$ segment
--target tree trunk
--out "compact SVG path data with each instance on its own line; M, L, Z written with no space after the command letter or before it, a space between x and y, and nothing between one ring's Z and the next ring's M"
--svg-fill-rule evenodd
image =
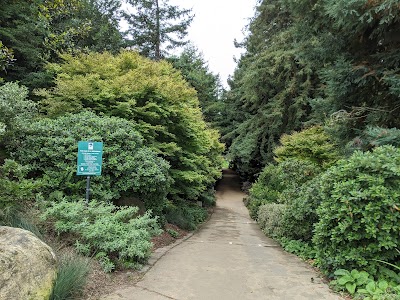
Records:
M160 15L159 0L155 0L156 4L156 32L155 51L155 58L156 60L160 60L161 58L161 52L160 48L161 40L160 33L161 35L160 24Z

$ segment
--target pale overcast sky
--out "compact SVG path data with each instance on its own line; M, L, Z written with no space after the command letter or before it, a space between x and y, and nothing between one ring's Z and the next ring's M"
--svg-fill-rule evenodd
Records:
M233 57L239 58L242 50L234 47L234 40L241 41L244 39L243 31L249 23L249 19L253 17L257 0L170 0L169 4L176 5L182 8L191 9L195 15L195 17L189 29L187 39L191 41L202 53L212 72L220 75L222 85L227 88L227 80L228 76L233 74L236 64ZM125 29L124 21L120 25ZM125 4L123 9L128 9Z
M177 5L183 8L192 8L195 17L189 30L188 38L203 54L206 61L208 61L210 69L213 73L219 73L224 86L227 87L226 81L229 75L232 75L236 66L233 57L239 58L242 50L234 48L234 38L241 42L244 38L242 31L249 22L249 18L253 17L256 0L170 0L170 4Z

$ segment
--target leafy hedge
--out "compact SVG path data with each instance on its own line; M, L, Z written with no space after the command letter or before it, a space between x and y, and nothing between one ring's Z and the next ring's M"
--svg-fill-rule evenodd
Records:
M13 82L8 82L1 86L0 87L0 147L11 140L13 132L20 130L24 123L29 122L35 117L37 116L37 104L32 101L27 99L28 93L28 89L25 87Z
M144 146L142 138L135 128L133 123L119 118L111 117L100 117L90 112L83 112L78 114L70 114L54 119L43 119L28 125L12 146L13 157L24 165L29 166L31 177L41 177L43 186L42 192L53 200L60 199L66 194L71 199L80 199L85 191L85 181L83 177L76 176L77 142L81 140L91 140L104 142L102 176L92 176L92 197L106 201L116 200L125 195L138 197L144 202L147 209L152 209L156 213L160 213L167 195L171 181L168 172L169 166L167 162L159 157L150 149Z
M169 199L180 200L195 200L205 191L210 188L221 175L223 145L218 140L220 135L214 130L210 129L204 121L201 112L196 92L183 78L180 72L173 68L171 64L165 61L153 61L143 57L132 51L126 51L114 56L109 53L92 53L76 55L64 55L62 64L49 64L49 68L56 73L55 87L47 90L41 90L37 93L42 97L41 108L53 117L65 114L67 112L76 113L85 109L89 109L100 115L114 116L122 118L132 122L134 127L144 138L145 144L168 161L171 167L169 173L173 180L169 195Z
M256 182L251 188L247 205L249 209L252 218L257 219L258 209L261 205L269 203L291 203L293 198L297 196L299 187L306 182L321 172L321 168L314 163L309 161L290 158L277 165L270 164L266 166Z
M348 160L341 160L338 164L327 171L321 180L321 191L322 201L317 211L320 220L315 227L314 241L317 251L317 257L318 263L323 270L330 271L341 268L350 268L365 269L372 274L376 272L378 264L374 259L378 259L394 263L400 256L397 249L400 242L400 149L392 146L383 146L375 149L371 152L355 152Z
M372 152L357 151L347 159L343 159L322 173L319 173L328 165L320 160L317 166L312 159L305 159L302 153L314 153L310 151L292 152L295 159L286 157L276 165L268 165L250 191L249 206L251 215L257 219L264 232L299 252L304 251L303 256L312 255L323 271L329 273L341 268L365 269L374 275L378 270L379 260L394 263L400 256L397 248L400 242L399 232L400 228L400 149L387 145L375 148ZM286 144L280 147L279 153L286 153ZM285 138L297 137L298 133ZM321 157L326 157L325 153L320 153ZM308 148L305 142L301 147ZM310 140L315 139L309 135ZM311 252L310 247L315 248Z
M260 227L267 236L279 238L283 236L282 225L282 217L285 213L286 205L282 204L270 203L271 204L266 204L259 207L257 220Z

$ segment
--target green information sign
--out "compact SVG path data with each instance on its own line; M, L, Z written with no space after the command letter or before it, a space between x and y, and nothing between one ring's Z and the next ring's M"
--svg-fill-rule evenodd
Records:
M83 175L88 176L97 175L101 175L102 162L103 144L102 142L80 141L78 143L78 148L77 171L77 175Z

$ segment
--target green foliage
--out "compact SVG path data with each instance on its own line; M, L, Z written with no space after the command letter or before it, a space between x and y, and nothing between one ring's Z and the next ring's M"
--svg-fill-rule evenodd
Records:
M77 141L82 140L104 141L102 176L96 176L92 178L92 189L91 193L93 197L105 201L117 200L123 196L136 196L143 201L147 209L154 209L154 213L159 214L162 209L171 180L167 173L169 167L167 163L147 147L143 146L142 138L135 128L134 124L125 120L113 117L99 117L89 112L83 112L78 114L68 115L54 119L43 119L27 125L24 132L12 149L15 158L29 167L31 176L41 177L43 186L42 190L45 195L50 195L51 199L56 200L64 195L74 199L80 199L85 190L85 182L83 178L75 175L76 169Z
M197 92L198 99L205 119L208 123L215 125L220 117L221 111L221 101L220 96L222 89L221 83L218 75L215 75L210 71L206 61L198 49L193 46L187 46L184 50L178 57L172 57L167 60L172 62L173 66L181 71L183 76Z
M137 52L126 51L116 56L106 53L100 54L92 53L75 56L65 55L63 64L49 66L57 73L56 86L52 89L42 90L38 93L45 97L41 105L51 115L55 116L68 112L77 113L83 109L90 109L99 114L121 117L133 123L129 128L133 126L144 137L145 143L170 163L170 175L174 181L168 197L174 200L184 199L189 200L195 200L206 190L210 188L221 175L220 171L223 160L222 156L223 146L218 140L219 136L218 132L209 128L203 120L196 93L181 76L180 72L176 70L166 61L155 62L140 56Z
M58 234L62 234L66 233L71 234L76 238L76 248L87 255L96 254L106 271L110 271L117 266L135 265L137 263L144 263L150 255L152 245L150 241L152 236L161 233L157 223L157 219L151 217L149 212L142 216L137 216L138 211L138 207L121 207L96 201L91 201L87 206L84 201L70 202L65 199L57 203L52 203L45 210L42 216L42 220L47 220L54 224L54 228Z
M176 231L172 229L168 229L165 231L167 231L169 235L170 235L174 238L178 238L179 237L179 233Z
M316 246L318 263L323 270L328 271L346 267L365 269L372 274L376 272L378 264L374 259L379 259L392 263L400 256L396 249L399 244L399 222L400 216L399 212L400 180L400 150L391 146L383 146L375 149L371 152L362 153L357 151L347 160L341 160L338 164L327 171L321 178L321 204L317 210L319 221L315 227L314 242Z
M44 21L48 23L47 34L45 41L45 46L52 51L50 55L54 56L50 61L57 59L59 53L66 52L74 53L75 52L89 49L93 51L105 51L118 52L125 44L122 35L118 29L118 25L121 15L121 0L99 0L95 1L85 0L75 0L63 1L51 0L45 2L40 7L40 13Z
M191 15L191 9L180 9L178 6L169 4L167 0L128 0L127 2L132 5L134 9L134 13L125 13L125 18L130 26L128 31L132 38L131 43L140 50L140 53L148 57L154 58L158 60L168 54L168 50L183 46L188 42L183 41L187 34L187 30L193 19L193 15Z
M74 300L80 297L86 282L86 280L90 270L89 260L71 252L63 254L59 257L58 264L57 277L53 287L52 293L49 300Z
M321 203L321 182L319 177L315 177L309 181L288 191L282 193L285 197L287 205L285 213L282 217L282 227L283 235L287 238L295 240L301 240L310 243L312 239L313 235L314 226L318 221L317 209Z
M257 220L260 227L266 235L276 238L282 237L282 231L281 227L282 221L282 216L284 213L287 205L281 204L271 203L269 204L265 204L259 207Z
M20 165L20 164L13 160L6 159L3 165L0 166L0 210L6 209L10 207L19 208L23 206L26 206L28 202L35 199L35 194L41 186L40 180L28 179L27 176L29 169L28 167Z
M39 5L43 2L40 0L26 1L18 0L14 1L8 0L3 0L1 4L0 19L0 39L4 45L13 52L15 61L7 68L7 72L0 70L2 77L8 81L19 81L23 84L30 86L38 83L37 71L42 68L48 56L48 53L43 46L46 33L46 26L40 16L39 9Z
M367 126L360 136L355 138L354 140L349 143L348 147L352 150L369 150L375 147L386 145L392 145L398 147L400 146L400 130L396 128L387 128Z
M193 204L181 201L177 203L168 202L164 210L164 214L167 222L178 226L183 229L190 230L194 230L203 222L207 219L208 215L207 211L203 208Z
M5 47L12 51L14 58L13 63L7 67L7 73L0 67L0 76L9 81L19 81L31 89L50 86L53 76L44 69L46 63L58 61L60 52L75 52L88 49L99 51L117 51L124 45L122 34L118 31L119 7L121 2L105 0L94 1L88 0L70 0L66 1L50 0L34 0L30 1L18 0L3 0L1 4L0 19L0 39Z
M351 295L357 298L372 300L374 299L379 300L400 299L400 285L396 282L392 280L388 282L384 277L376 279L365 271L359 271L354 268L351 272L344 269L340 269L334 272L336 279L331 282L332 286L337 289L346 291ZM393 274L397 277L399 275Z
M311 259L315 259L315 250L313 246L309 243L305 242L301 240L292 240L288 238L284 237L283 237L279 239L280 243L285 250L298 256L306 260Z
M13 61L14 60L12 51L5 46L3 44L1 40L0 41L0 71L3 72L7 69L7 68ZM0 76L0 81L1 83L2 79Z
M312 162L293 159L288 159L277 165L270 164L266 166L256 182L254 183L249 192L248 206L251 217L255 219L257 216L258 207L263 204L270 203L292 203L293 199L297 197L299 187L304 183L311 179L315 176L320 173L320 168Z
M37 104L27 99L28 92L27 88L16 83L9 82L1 86L0 87L0 148L12 139L14 134L20 130L23 125L33 120L37 115Z
M385 128L399 128L400 90L400 75L399 29L400 15L397 0L368 1L364 0L340 1L279 0L273 1L264 0L258 2L255 15L248 27L248 37L239 45L245 50L230 81L230 90L226 95L224 101L227 124L223 130L224 139L229 147L230 158L242 176L252 179L268 163L273 159L273 151L281 136L314 125L325 125L327 131L336 138L335 144L343 146L356 137L368 126L377 126Z
M355 269L350 272L344 269L340 269L333 272L337 279L331 284L336 285L340 287L345 287L345 289L352 295L356 294L356 290L367 285L371 282L373 281L372 276L368 273L366 271L362 271L360 272Z
M206 207L210 207L215 206L216 202L216 192L214 188L211 188L202 193L198 199L198 201L201 201L203 206Z
M274 149L275 159L277 162L281 162L291 158L309 161L325 168L333 164L339 157L339 155L334 144L330 140L329 136L325 133L323 127L315 126L308 129L306 129L300 132L296 132L290 135L285 134L281 136L280 140L281 146Z

